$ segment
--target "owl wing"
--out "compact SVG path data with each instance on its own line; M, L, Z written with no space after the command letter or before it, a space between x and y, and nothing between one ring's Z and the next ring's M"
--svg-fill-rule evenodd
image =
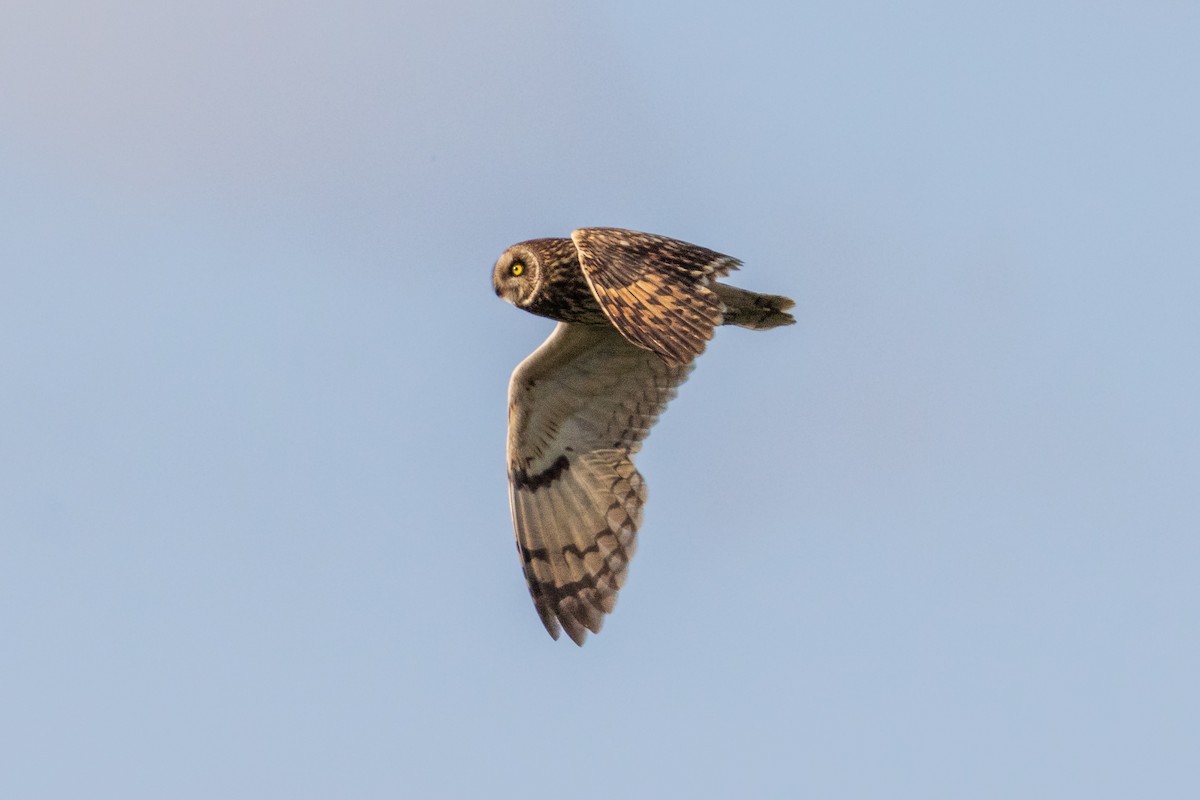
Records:
M514 370L509 391L508 465L510 502L518 550L535 607L549 634L557 640L561 627L581 646L588 630L599 632L605 614L612 611L634 550L646 495L644 480L631 461L656 419L690 371L691 364L673 365L629 343L611 326L559 323L549 338Z
M572 233L583 274L604 313L623 336L635 345L653 351L670 363L684 364L700 354L722 320L723 304L709 286L712 281L741 265L737 259L695 245L661 236L612 228L585 228Z

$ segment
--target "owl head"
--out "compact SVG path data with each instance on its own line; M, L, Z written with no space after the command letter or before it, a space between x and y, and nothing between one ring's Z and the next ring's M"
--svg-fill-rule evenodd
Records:
M509 247L497 261L494 272L493 281L496 294L503 299L521 308L526 307L536 295L542 283L544 266L543 259L539 257L541 248L536 247L536 242L525 242Z

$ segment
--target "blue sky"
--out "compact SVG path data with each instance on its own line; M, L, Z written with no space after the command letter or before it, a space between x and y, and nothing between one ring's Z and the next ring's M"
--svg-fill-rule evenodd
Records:
M1196 793L1200 722L1198 619L1200 253L1200 10L1188 3L440 3L7 2L0 21L0 587L0 793L7 797L631 797L690 796L955 798L1187 796ZM511 370L552 327L495 299L489 269L509 243L609 224L673 235L743 258L737 284L796 297L799 325L767 333L722 330L638 457L651 497L630 579L605 630L582 649L547 638L530 604L512 543L504 477L505 388Z

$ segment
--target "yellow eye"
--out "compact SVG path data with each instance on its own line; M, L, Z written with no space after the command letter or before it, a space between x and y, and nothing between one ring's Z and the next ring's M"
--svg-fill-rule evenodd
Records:
M514 261L511 266L510 269L512 276L517 277L521 276L523 274L525 267L523 263L519 261Z

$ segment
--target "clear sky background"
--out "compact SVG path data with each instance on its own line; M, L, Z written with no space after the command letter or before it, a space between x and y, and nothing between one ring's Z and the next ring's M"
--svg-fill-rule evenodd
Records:
M99 1L7 0L0 15L0 795L9 798L779 797L952 798L1200 796L1200 422L1200 7L1190 2L819 3ZM508 374L552 329L495 298L491 266L507 244L587 225L623 226L675 236L743 258L738 284L797 298L799 325L766 333L722 329L639 457L651 498L628 584L604 631L582 648L546 637L527 594L510 533L503 456Z

